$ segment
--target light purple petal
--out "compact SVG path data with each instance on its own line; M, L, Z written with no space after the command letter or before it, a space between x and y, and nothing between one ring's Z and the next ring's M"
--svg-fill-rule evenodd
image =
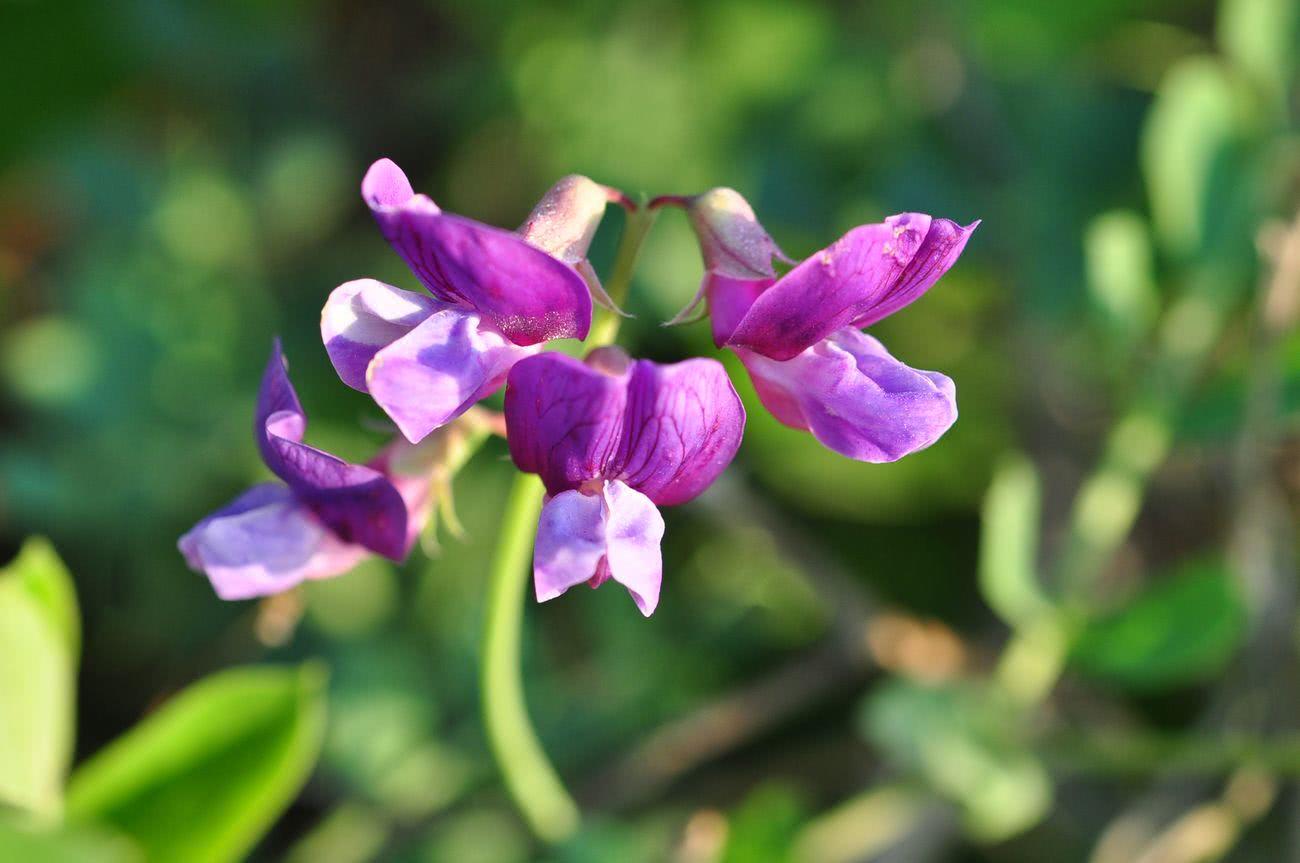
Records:
M406 552L407 514L400 492L381 473L371 468L352 464L303 443L306 419L287 374L287 367L277 339L266 369L258 399L255 423L255 437L266 465L344 542L355 543L392 559L401 559Z
M366 370L377 352L407 334L437 310L447 306L422 293L405 291L372 279L361 279L342 284L331 293L322 311L321 324L322 338L331 361L343 382L354 389L367 393Z
M957 419L954 382L940 373L915 370L893 358L877 339L850 328L838 332L788 361L777 361L743 349L736 351L749 371L761 401L778 420L793 427L810 431L818 441L837 453L865 462L891 462L934 443Z
M621 442L609 478L622 480L660 505L672 505L686 502L699 494L728 466L740 446L745 420L743 407L722 365L713 359L698 358L666 366L641 359L632 366Z
M262 484L251 489L226 506L203 519L177 543L190 567L207 575L219 597L230 601L282 592L304 580L325 578L351 570L367 553L363 547L341 542L288 488L277 484Z
M416 443L501 387L511 367L520 360L537 352L541 346L519 347L476 313L450 306L441 306L411 331L376 353L366 372L367 390L408 440Z
M954 263L978 222L963 228L946 219L934 219L924 214L904 213L880 223L857 227L827 248L806 259L759 296L729 336L728 346L745 348L778 360L788 360L845 326L866 326L909 304L932 286Z
M647 497L619 482L606 483L599 494L587 494L574 490L564 492L550 499L543 508L539 522L534 558L534 581L538 601L545 601L560 595L576 584L587 582L596 586L610 576L626 587L644 616L652 614L658 603L662 572L660 545L665 525L656 507Z
M441 211L424 195L401 196L411 187L396 165L384 159L372 166L361 190L385 237L422 282L440 300L477 310L517 345L530 345L556 338L586 338L591 322L591 298L584 280L575 269L525 241L520 235Z
M545 353L519 361L510 371L504 406L511 456L520 470L540 475L550 494L556 495L603 476L618 447L627 395L627 374L610 374L568 356L555 353Z
M734 189L718 187L688 199L687 210L699 240L706 270L728 277L738 279L775 278L772 258L788 260L757 219L749 203Z

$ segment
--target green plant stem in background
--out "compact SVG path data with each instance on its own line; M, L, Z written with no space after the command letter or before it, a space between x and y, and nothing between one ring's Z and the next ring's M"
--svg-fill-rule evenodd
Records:
M521 662L522 624L536 530L545 490L537 476L520 473L513 484L501 522L497 548L490 573L484 627L481 645L481 700L488 741L508 791L536 836L548 842L558 842L574 834L579 824L579 810L548 759L529 718L524 694ZM643 241L656 215L642 207L629 212L606 291L619 307L627 297L635 264ZM589 335L588 346L595 347L612 343L621 324L621 316L605 309Z

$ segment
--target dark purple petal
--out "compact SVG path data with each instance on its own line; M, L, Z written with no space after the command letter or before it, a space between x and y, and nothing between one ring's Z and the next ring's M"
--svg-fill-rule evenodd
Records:
M439 446L416 446L398 436L369 462L369 466L385 475L399 492L407 511L407 528L405 548L408 553L429 519L435 502L433 483L434 471L441 467L436 463L438 455L444 448Z
M575 269L525 241L520 235L440 211L426 196L414 195L399 201L410 187L393 163L383 160L373 165L363 184L363 194L385 237L422 282L440 300L478 310L516 344L529 345L556 338L585 338L590 326L592 309L587 284Z
M666 366L643 360L633 363L619 449L608 478L621 480L662 506L683 503L700 494L730 463L740 445L745 419L743 407L722 365L715 360L698 358Z
M323 308L321 322L322 338L331 361L343 382L354 389L367 392L366 371L376 353L404 336L439 309L448 307L423 293L405 291L372 279L362 279L344 283L332 292Z
M662 576L661 541L664 530L662 516L647 497L620 482L606 483L598 494L585 494L576 490L566 491L550 499L543 508L539 523L534 555L534 581L538 601L545 601L560 595L573 586L585 582L597 586L609 577L627 587L643 616L650 616L657 606Z
M749 372L761 401L776 418L787 425L811 432L819 442L836 452L862 462L890 462L933 444L955 421L957 416L954 382L940 373L915 370L892 358L879 341L855 329L847 327L788 361L777 361L743 349L736 350Z
M517 362L509 373L504 408L511 456L519 470L538 474L553 496L603 476L617 449L627 396L626 374L609 374L563 354L543 353Z
M344 542L358 544L394 560L404 557L407 526L406 509L399 492L382 474L368 467L351 464L301 442L305 431L306 419L287 374L287 367L277 339L264 375L256 411L255 436L265 463Z
M375 354L367 370L368 391L409 440L416 443L501 387L512 365L537 351L541 346L519 347L474 312L451 306L442 306L412 330Z
M730 335L728 345L748 349L777 360L788 360L845 326L864 326L891 314L919 297L953 265L978 222L963 228L946 219L933 219L925 214L905 213L879 223L855 228L832 245L806 259L759 296Z
M180 539L178 545L191 569L207 574L218 596L229 601L283 592L304 580L330 577L350 570L368 553L363 547L342 542L284 485L265 484L253 487L226 506L206 517Z

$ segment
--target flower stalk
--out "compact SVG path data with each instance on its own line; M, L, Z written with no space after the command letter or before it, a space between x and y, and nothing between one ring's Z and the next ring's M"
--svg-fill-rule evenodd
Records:
M515 479L508 498L489 578L481 652L480 692L488 742L511 797L534 833L545 842L555 843L570 837L579 828L579 810L545 753L528 715L523 686L521 651L524 605L532 569L532 553L545 490L537 476L521 472ZM639 251L657 213L642 206L626 206L626 222L606 291L616 305L625 303ZM603 308L586 342L590 348L611 344L617 336L622 316Z

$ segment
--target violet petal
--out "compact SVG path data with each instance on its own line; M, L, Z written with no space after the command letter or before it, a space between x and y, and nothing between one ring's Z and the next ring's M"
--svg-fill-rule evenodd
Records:
M322 338L330 359L343 382L354 389L367 393L366 370L376 353L404 336L437 310L446 306L423 293L405 291L372 279L359 279L342 284L331 293L322 311L321 326Z
M743 349L736 350L749 372L761 401L776 418L789 426L810 431L819 442L836 452L862 462L890 462L931 445L957 420L954 382L940 373L912 369L892 357L877 339L848 327L784 363Z

